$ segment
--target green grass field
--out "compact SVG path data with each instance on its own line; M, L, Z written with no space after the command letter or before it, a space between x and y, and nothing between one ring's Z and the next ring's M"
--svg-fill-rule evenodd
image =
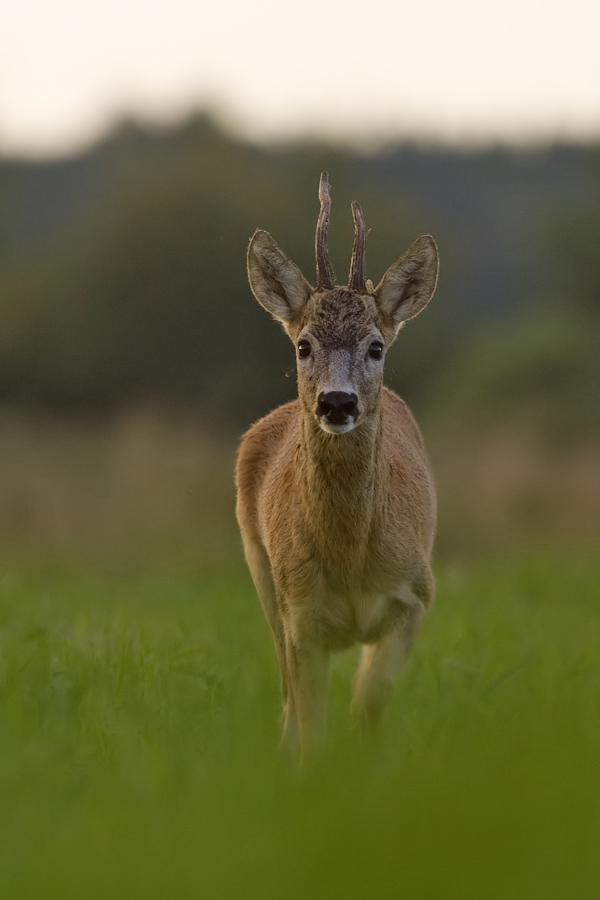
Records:
M357 654L336 658L331 678L331 728L324 752L300 773L278 749L278 681L274 649L248 576L237 556L231 564L178 575L95 575L51 567L35 572L4 571L0 588L0 895L4 898L302 898L408 898L412 900L598 898L600 886L600 559L550 554L464 566L440 566L437 598L377 740L358 741L348 727L349 682Z

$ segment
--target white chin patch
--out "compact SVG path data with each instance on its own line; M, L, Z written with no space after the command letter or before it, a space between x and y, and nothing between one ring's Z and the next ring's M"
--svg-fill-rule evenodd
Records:
M340 424L333 424L322 417L318 420L320 426L325 432L338 435L341 434L346 433L354 429L356 425L356 421L350 417L346 423Z

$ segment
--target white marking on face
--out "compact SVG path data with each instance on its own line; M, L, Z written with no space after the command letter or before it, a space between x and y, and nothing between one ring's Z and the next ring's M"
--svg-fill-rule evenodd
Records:
M337 435L349 432L356 427L356 420L350 418L345 424L333 424L327 421L326 417L320 416L318 421L322 430L328 433Z

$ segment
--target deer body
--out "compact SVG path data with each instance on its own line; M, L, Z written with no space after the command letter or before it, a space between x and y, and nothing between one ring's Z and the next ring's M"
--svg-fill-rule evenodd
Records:
M357 235L349 289L332 285L333 274L318 239L326 232L329 202L327 176L321 178L322 215L317 237L317 256L321 250L320 282L315 291L265 232L257 232L249 246L249 280L259 302L282 321L298 348L299 399L276 409L256 424L243 438L237 466L237 513L248 564L276 643L282 674L285 737L298 736L304 747L324 728L329 653L359 642L365 646L354 682L352 712L358 724L365 727L377 718L434 593L430 564L435 529L435 492L420 431L404 402L382 384L382 354L393 340L403 320L416 314L432 295L437 274L437 252L431 238L421 239L389 270L376 291L363 281L364 227L358 205L353 206Z

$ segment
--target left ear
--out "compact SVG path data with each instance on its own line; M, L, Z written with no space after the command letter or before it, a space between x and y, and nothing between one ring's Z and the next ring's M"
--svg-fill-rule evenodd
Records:
M418 315L427 305L434 293L437 281L439 262L437 247L433 238L428 234L417 239L398 261L390 267L375 290L375 297L382 314L389 320L396 333L402 323Z

